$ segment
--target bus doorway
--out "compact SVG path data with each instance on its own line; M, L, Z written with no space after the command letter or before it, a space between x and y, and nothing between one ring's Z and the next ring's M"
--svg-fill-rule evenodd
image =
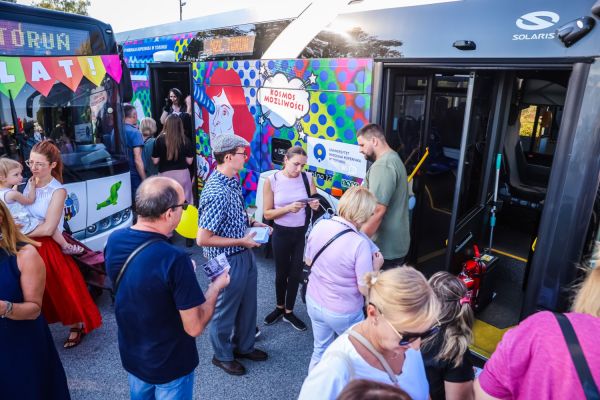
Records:
M506 330L520 321L528 288L527 279L535 252L531 249L537 238L555 149L558 141L570 70L457 71L451 70L390 68L384 74L383 124L390 145L398 151L410 174L425 152L429 154L411 185L416 200L411 215L411 245L408 261L430 277L435 271L446 270L454 274L460 273L464 262L472 258L474 245L491 256L492 261L481 285L475 330L474 352L488 358ZM496 162L499 154L501 158L499 175L497 211L493 239L490 245L490 213L496 178Z
M148 65L149 72L150 95L152 118L157 121L158 132L162 131L162 125L160 118L163 112L164 108L170 106L169 93L170 89L175 88L180 90L185 100L192 93L191 88L192 87L191 76L191 63L162 63L152 63Z

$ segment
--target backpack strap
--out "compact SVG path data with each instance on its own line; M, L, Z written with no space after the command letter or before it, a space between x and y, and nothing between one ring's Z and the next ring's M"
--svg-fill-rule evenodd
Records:
M306 172L302 171L301 174L302 178L305 188L307 194L307 198L310 198L311 195L310 186ZM308 227L311 222L312 218L312 209L307 205L305 208L305 227Z
M574 365L583 388L583 390L587 400L596 400L600 399L600 393L589 368L589 366L585 358L579 341L572 325L568 318L563 313L553 313L558 322L565 340Z
M129 256L121 268L115 282L113 291L113 295L116 296L116 294L123 276L127 269L130 263L135 257L137 255L143 250L147 247L156 242L162 241L165 239L157 238L152 238L138 246Z

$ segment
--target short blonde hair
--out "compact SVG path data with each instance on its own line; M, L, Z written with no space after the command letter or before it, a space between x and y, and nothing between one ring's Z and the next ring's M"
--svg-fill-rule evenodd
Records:
M577 291L572 308L573 312L583 313L591 315L595 317L600 317L600 241L596 241L592 256L585 267L587 270L586 279L577 287Z
M6 179L10 171L17 168L23 169L23 166L18 161L5 157L1 157L0 160L0 179Z
M413 330L420 326L427 325L433 326L438 320L440 312L440 305L436 295L423 274L412 267L406 265L381 272L370 272L365 275L365 282L369 290L367 298L368 302L373 304L396 329L408 331Z
M355 224L360 225L364 224L374 213L377 203L375 196L366 188L361 186L353 186L344 193L338 204L338 215L343 218Z
M145 131L146 132L149 132L150 135L154 135L157 131L157 126L156 121L152 118L148 117L144 117L140 122L140 131L143 135Z

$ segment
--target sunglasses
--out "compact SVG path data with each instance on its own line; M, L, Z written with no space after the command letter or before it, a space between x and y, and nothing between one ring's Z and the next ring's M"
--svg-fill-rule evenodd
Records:
M377 309L382 318L394 331L398 335L400 339L399 344L401 346L405 346L409 345L413 343L419 339L424 340L438 333L441 327L437 324L432 327L426 331L417 333L409 332L401 332L396 329L385 317L378 307L372 303L368 303Z
M179 207L181 207L184 211L188 209L189 203L186 201L184 201L184 203L171 206L166 209L165 212L170 209L174 210Z

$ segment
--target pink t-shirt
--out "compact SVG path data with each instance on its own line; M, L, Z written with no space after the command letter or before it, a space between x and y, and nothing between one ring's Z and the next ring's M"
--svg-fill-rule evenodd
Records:
M304 258L312 260L314 256L330 238L349 227L355 231L347 233L339 237L328 247L323 252L312 266L307 292L310 297L321 306L331 311L342 314L353 313L361 309L364 304L363 297L359 291L358 286L364 286L363 275L373 270L372 258L369 242L357 232L354 226L337 216L329 220L322 220L314 226L307 240Z
M296 201L310 197L308 194L301 175L295 178L286 177L280 170L278 172L268 177L274 196L274 208L276 209L284 207ZM277 225L289 227L297 227L304 226L306 216L304 208L296 213L288 213L276 219L275 222ZM311 174L306 172L309 183L312 178Z
M498 347L486 364L479 378L480 385L487 394L500 399L584 399L584 392L557 320L551 312L539 312L526 319L516 327L506 332ZM600 319L586 314L568 313L567 316L575 331L595 382L600 388Z

